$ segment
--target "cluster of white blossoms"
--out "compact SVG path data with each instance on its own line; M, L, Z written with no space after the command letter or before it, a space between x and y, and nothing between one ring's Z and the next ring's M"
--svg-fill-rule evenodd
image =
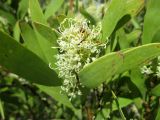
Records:
M153 74L157 76L159 79L160 77L160 56L158 56L157 61L156 71L153 71L152 68L152 62L151 62L147 65L143 66L141 69L141 73L145 75L149 75Z
M67 18L60 24L59 30L60 36L57 41L59 50L59 54L56 55L57 60L56 64L59 72L59 77L63 79L63 84L61 87L62 91L64 91L69 97L71 99L76 97L76 95L80 95L82 94L79 88L81 85L78 76L79 71L86 65L90 63L100 56L101 51L106 47L106 44L102 43L99 42L100 37L101 33L101 23L96 26L90 25L89 26L90 22L86 20L77 19Z

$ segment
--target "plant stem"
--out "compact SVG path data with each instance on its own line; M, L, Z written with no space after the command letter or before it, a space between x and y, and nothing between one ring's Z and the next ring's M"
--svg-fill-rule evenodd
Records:
M111 91L114 99L118 108L119 111L121 116L122 120L126 120L126 119L121 108L120 109L119 103L117 97L113 91Z

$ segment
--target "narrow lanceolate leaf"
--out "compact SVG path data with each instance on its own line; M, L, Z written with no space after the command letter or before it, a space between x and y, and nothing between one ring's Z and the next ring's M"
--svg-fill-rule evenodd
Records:
M61 6L64 1L65 0L51 0L51 1L47 7L45 13L45 19L47 20L50 16L55 15L56 12Z
M18 43L12 38L6 34L2 32L0 32L0 65L6 68L12 72L34 83L50 86L56 86L61 84L61 82L58 77L56 73L47 66L49 65L45 63L36 55L22 46Z
M36 21L44 24L48 24L47 23L41 9L39 4L38 0L29 0L29 8L30 12L29 10L31 17L32 21Z
M81 81L83 85L93 88L96 87L111 77L116 74L118 74L131 69L140 65L147 61L152 59L157 56L160 55L160 43L151 43L153 44L149 44L133 48L124 51L114 52L108 54L98 59L92 63L82 69L79 74L80 81Z
M138 12L142 7L144 3L144 0L112 0L107 10L103 19L102 24L103 40L104 40L111 35L111 34L115 28L119 20L123 17L128 14L132 16L136 15Z
M142 43L145 44L152 42L153 39L156 34L160 29L160 19L159 12L160 0L149 0L148 3L147 10L144 21L144 25L142 39Z

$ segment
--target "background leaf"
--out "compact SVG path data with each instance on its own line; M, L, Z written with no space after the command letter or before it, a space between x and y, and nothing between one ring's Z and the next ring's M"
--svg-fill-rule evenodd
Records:
M102 21L102 25L103 39L104 40L110 36L115 28L119 20L124 16L128 14L132 16L136 15L138 12L142 7L144 3L144 0L112 0L106 12Z
M40 6L38 0L29 0L29 8L32 21L36 21L44 24L48 24L47 23L43 14Z
M93 16L88 13L84 8L80 8L80 13L87 19L92 23L90 24L96 25L96 21Z
M5 18L5 20L6 18L8 23L9 21L9 24L14 25L16 22L16 20L14 16L8 12L1 10L0 11L0 16Z
M156 96L160 96L160 91L159 93L160 89L160 84L158 84L158 85L154 87L151 91L151 95L152 94Z
M55 14L56 12L61 6L64 1L65 0L51 0L47 7L46 8L45 15L44 13L46 21L50 16L56 15Z
M158 108L157 115L155 120L159 120L160 118L160 107L158 105Z
M159 10L160 2L159 0L148 0L150 1L146 1L148 2L146 16L145 14L144 23L143 32L142 39L142 43L145 44L152 42L152 41L154 37L154 36L158 30L159 28L160 30L160 16L157 14L159 14Z
M55 46L57 46L57 43L58 35L55 30L47 26L37 22L34 22L34 25L37 31L45 38L47 39L45 40L47 40Z
M140 92L144 99L145 95L146 91L147 93L147 89L145 85L145 79L142 74L140 68L139 67L134 69L131 71L131 81L136 85Z
M19 3L18 12L17 10L17 15L20 19L24 17L27 12L29 5L28 6L29 3L28 2L30 1L26 0L21 0Z
M133 103L133 100L126 98L119 97L118 99L119 107L121 108L125 107L130 104ZM114 100L112 104L112 109L113 111L118 109L117 106L116 102Z

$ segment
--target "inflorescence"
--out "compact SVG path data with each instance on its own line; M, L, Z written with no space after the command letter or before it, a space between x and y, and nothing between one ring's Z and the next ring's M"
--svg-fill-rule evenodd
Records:
M61 86L62 92L66 92L70 99L74 98L78 95L82 94L79 88L82 86L78 77L79 72L83 67L97 59L101 54L101 52L105 49L106 45L105 43L101 43L100 41L101 33L101 26L100 22L97 26L92 25L91 26L89 21L85 20L78 19L66 18L60 25L59 30L60 36L57 41L58 44L59 54L56 55L57 60L56 64L59 72L59 77L63 79L63 85Z
M146 65L141 68L141 73L145 75L146 76L153 75L158 77L156 78L160 78L160 56L157 57L157 62L156 71L154 70L153 69L152 61L150 61L150 63Z

